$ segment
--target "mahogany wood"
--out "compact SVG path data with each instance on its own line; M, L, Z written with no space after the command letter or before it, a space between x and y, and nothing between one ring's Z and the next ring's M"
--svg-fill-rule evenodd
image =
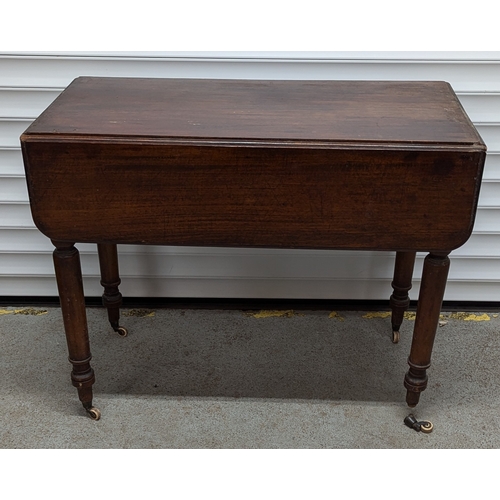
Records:
M392 326L393 332L399 332L401 325L403 321L404 313L408 308L410 304L410 299L408 293L412 286L412 281L416 252L397 252L396 257L394 274L394 278L392 283L393 293L390 298L390 304L392 311Z
M107 308L109 321L114 330L118 330L119 326L120 312L120 307L122 304L122 296L118 288L120 284L117 249L117 246L112 244L97 244L98 254L101 273L101 284L104 288L104 292L102 297L103 305Z
M404 385L407 389L406 403L411 407L416 406L419 400L420 394L426 387L428 378L426 372L430 365L431 355L435 337L450 264L450 258L445 254L428 254L425 259L418 304L411 349L408 363L410 367L405 377Z
M94 372L90 365L91 355L84 299L83 287L79 253L72 243L53 241L55 249L53 254L56 278L69 354L69 360L73 366L71 377L72 383L77 389L80 401L86 409L90 409L92 405L92 386L95 381Z
M399 328L407 303L416 251L431 253L425 264L406 383L409 404L414 405L424 387L448 269L447 254L467 241L473 228L486 148L447 82L262 81L110 78L83 77L76 79L20 137L33 218L38 228L56 243L54 258L73 373L82 400L88 409L93 382L78 254L72 242L89 242L98 244L104 297L111 323L117 327L120 301L116 243L330 249L389 250L397 252L392 298L393 326Z

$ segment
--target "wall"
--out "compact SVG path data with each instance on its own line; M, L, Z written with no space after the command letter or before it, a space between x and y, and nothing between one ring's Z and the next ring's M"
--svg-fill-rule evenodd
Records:
M154 53L150 52L108 53L62 53L0 53L0 296L53 296L57 294L53 272L50 242L36 230L31 219L18 137L45 107L78 75L103 76L271 79L444 80L450 82L489 148L474 233L468 243L453 253L449 280L445 300L476 301L500 301L500 53L476 52L414 53L293 53ZM119 246L123 295L139 297L215 297L369 299L386 299L391 291L393 254L388 252L325 252L290 250L220 249ZM99 296L101 292L96 251L92 245L78 245L82 255L85 291L88 296ZM423 256L418 255L412 297L416 299Z

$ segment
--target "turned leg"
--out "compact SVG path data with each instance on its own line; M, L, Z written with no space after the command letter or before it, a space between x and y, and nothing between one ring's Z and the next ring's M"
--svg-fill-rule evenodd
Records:
M397 252L394 273L394 278L392 283L393 293L390 298L390 304L392 311L392 321L393 343L399 342L400 332L400 328L403 321L404 313L408 309L410 302L408 293L412 286L412 279L415 260L416 252Z
M410 368L406 374L404 384L407 390L406 403L411 407L416 406L419 400L420 394L427 387L427 377L426 370L430 367L431 355L438 324L450 263L447 254L439 254L431 253L424 259L424 264L411 349L408 363Z
M79 253L73 243L53 241L55 248L53 255L57 283L69 355L69 360L73 366L71 377L72 383L77 389L79 398L90 417L96 420L100 419L100 411L92 406L92 386L95 380L94 372L90 365L91 357L86 315Z
M109 321L113 329L122 336L127 336L127 329L119 325L120 313L120 307L122 303L122 296L118 288L121 282L119 275L117 249L116 244L97 244L101 275L101 284L104 288L104 293L102 297L103 304L107 309Z

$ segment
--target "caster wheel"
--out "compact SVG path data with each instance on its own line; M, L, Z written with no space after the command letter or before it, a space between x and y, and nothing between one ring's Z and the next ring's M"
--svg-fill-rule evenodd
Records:
M408 427L416 431L416 432L431 433L433 430L433 424L429 421L418 421L413 414L409 414L404 420L404 424Z
M400 332L398 331L393 331L392 343L397 344L399 342L400 338Z
M101 414L100 410L94 407L91 408L86 411L91 419L96 421L100 419L101 415Z
M128 335L128 330L124 327L121 326L114 330L120 335L120 336L125 337Z
M426 433L431 433L433 430L433 425L431 422L427 421L422 421L421 423L420 430L421 432Z

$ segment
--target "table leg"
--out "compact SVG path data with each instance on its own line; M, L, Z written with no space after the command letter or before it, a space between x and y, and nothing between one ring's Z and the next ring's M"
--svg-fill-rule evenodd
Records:
M447 254L437 254L431 253L424 259L424 264L411 349L408 361L410 368L406 374L404 384L407 390L406 402L411 407L416 406L419 400L420 394L427 387L427 377L426 370L430 367L431 355L438 324L449 268L450 262Z
M127 329L119 325L120 313L120 308L122 304L122 296L118 288L121 282L119 275L117 248L115 244L97 244L101 276L101 284L104 288L104 293L102 296L103 305L107 308L108 318L112 328L121 336L125 336L128 334Z
M53 241L55 248L53 255L55 271L69 354L69 360L73 366L71 377L72 383L77 389L79 398L90 417L96 420L100 419L100 411L92 406L92 386L95 380L94 372L90 365L91 356L84 297L79 253L73 243Z
M412 286L412 281L416 252L397 252L396 257L394 273L394 278L391 285L394 291L390 298L390 304L392 311L392 321L393 343L399 342L400 332L400 328L403 321L404 313L409 307L410 301L408 293Z

